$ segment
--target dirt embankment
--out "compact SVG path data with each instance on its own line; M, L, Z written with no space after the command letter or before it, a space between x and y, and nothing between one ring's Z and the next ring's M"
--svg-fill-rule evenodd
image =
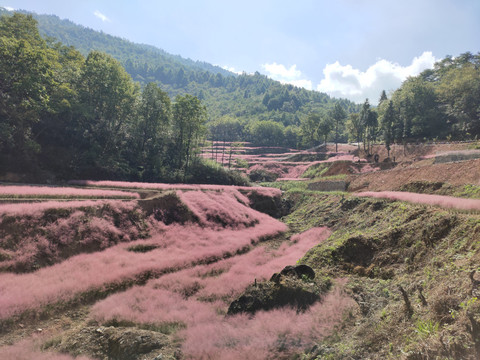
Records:
M377 191L396 190L405 185L414 181L442 182L454 185L465 185L467 184L480 185L480 159L452 163L438 164L433 164L433 159L421 161L407 165L400 165L396 168L389 170L377 172L351 175L350 180L349 191Z
M474 142L464 142L460 143L455 143L411 144L407 144L404 146L400 144L391 145L390 157L393 161L394 156L396 162L412 161L417 160L423 157L434 155L439 152L460 151L471 149L476 143ZM384 144L380 144L378 145L373 145L370 152L373 154L378 154L380 162L384 161L389 156ZM365 157L365 152L361 146L360 157Z

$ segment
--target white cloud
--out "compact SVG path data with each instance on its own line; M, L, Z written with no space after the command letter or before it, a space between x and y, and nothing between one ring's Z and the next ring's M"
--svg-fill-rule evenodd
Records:
M283 64L278 64L275 62L271 64L263 64L262 67L268 74L271 78L285 84L291 84L298 87L302 87L311 90L312 88L312 82L306 79L302 79L302 75L301 71L296 68L296 63L287 69Z
M240 75L244 72L236 70L234 67L222 66L221 66L223 69L239 75Z
M111 22L111 20L105 15L100 12L101 11L95 10L94 13L95 16L100 19L104 22Z
M14 11L15 9L11 7L7 6L3 7L5 10L10 11Z
M371 66L364 72L349 65L342 66L338 61L332 64L327 64L323 70L324 78L317 87L317 90L328 94L335 97L341 97L349 99L357 103L362 103L367 97L372 104L376 104L383 89L387 91L396 90L408 76L416 76L424 70L433 67L436 60L431 52L424 52L421 56L414 58L409 66L404 67L396 63L381 59Z

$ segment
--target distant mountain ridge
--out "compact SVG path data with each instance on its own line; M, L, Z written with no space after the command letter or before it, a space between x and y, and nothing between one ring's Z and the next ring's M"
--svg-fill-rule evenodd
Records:
M224 116L236 117L243 121L260 120L272 120L281 123L285 126L293 125L298 126L301 119L312 113L323 113L332 108L336 102L340 102L347 112L358 112L360 107L347 99L334 99L326 94L282 84L257 72L253 75L243 74L239 75L206 62L197 61L170 54L163 50L150 45L139 44L76 24L69 20L64 20L55 15L39 15L31 12L20 10L19 12L30 14L38 21L38 26L42 35L76 48L85 56L93 49L108 53L119 61L135 81L143 85L149 82L155 82L172 97L187 93L197 96L207 107L209 118L214 120ZM12 13L0 7L0 13Z

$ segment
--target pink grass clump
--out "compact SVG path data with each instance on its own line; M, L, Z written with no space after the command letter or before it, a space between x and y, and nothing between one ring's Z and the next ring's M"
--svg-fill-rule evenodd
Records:
M5 319L28 310L37 310L49 304L70 300L87 291L100 291L111 284L132 280L146 273L159 274L218 259L246 248L266 237L274 236L287 230L286 225L262 213L258 213L257 218L260 222L254 226L238 231L231 229L218 230L193 226L180 226L175 224L163 227L163 231L147 240L139 240L125 244L118 244L101 252L77 255L61 263L27 274L0 274L0 319ZM130 246L147 243L158 247L148 253L135 253L127 250Z
M108 202L79 202L81 207L67 207L68 212L59 211L57 202L49 203L37 203L6 205L0 205L0 209L4 207L15 207L16 211L0 214L0 248L3 255L0 259L0 269L18 272L31 271L43 266L47 266L79 253L105 249L117 243L130 241L139 237L144 228L141 222L137 222L135 202L112 201ZM68 203L61 203L63 210L68 205L73 205Z
M196 215L202 225L212 224L226 226L234 228L252 226L260 221L257 218L259 213L244 204L240 203L238 198L248 202L248 199L239 193L233 195L223 192L182 191L178 191L177 193L182 202L186 204L191 211Z
M420 204L441 206L443 208L452 208L462 210L480 210L480 200L476 199L467 199L448 196L424 194L406 192L385 191L381 192L362 192L354 194L357 196L381 198L404 201Z
M16 186L0 185L0 197L40 197L44 196L53 197L61 197L70 198L74 197L93 198L130 198L132 199L139 198L139 194L130 192L115 190L84 189L82 189L67 187L37 186Z
M289 308L257 313L253 318L243 315L224 317L229 302L255 280L266 280L275 272L280 271L285 265L292 264L309 249L328 237L331 232L326 228L314 228L304 233L294 236L291 241L283 244L277 250L268 250L263 247L258 247L248 253L223 260L213 264L198 266L162 276L142 287L135 287L122 293L115 294L95 305L91 314L98 321L108 321L114 319L145 323L179 322L188 326L178 334L184 338L183 350L187 358L204 359L265 359L279 353L285 356L299 350L328 333L339 320L344 310L351 305L351 301L338 289L325 297L322 303L318 303L301 315Z

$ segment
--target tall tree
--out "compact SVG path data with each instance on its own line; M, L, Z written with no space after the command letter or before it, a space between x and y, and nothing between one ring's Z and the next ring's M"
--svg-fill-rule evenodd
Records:
M129 172L123 152L128 151L126 144L133 131L134 124L133 120L136 100L138 96L138 88L133 82L131 78L116 60L104 53L93 51L87 57L81 80L80 98L84 106L83 114L78 129L82 134L87 143L83 143L86 158L83 159L84 165L89 166L88 162L93 162L96 168L101 170L101 176L110 176L114 174L125 173Z
M322 117L317 113L311 113L307 117L302 119L300 124L301 130L302 141L302 145L307 147L311 147L315 146L318 140L317 130Z
M46 43L40 36L36 27L36 21L30 16L16 14L11 17L4 16L0 18L0 148L1 152L0 159L3 163L3 168L13 166L18 170L23 170L27 167L36 165L36 155L41 151L34 130L34 125L39 122L41 112L49 112L49 95L55 83L53 73L56 53L47 47Z
M382 90L381 97L380 95L378 106L380 107L384 101L388 100L385 90Z
M198 98L188 94L183 96L177 96L173 108L173 137L175 140L174 148L176 153L176 164L177 168L183 170L183 179L186 179L187 174L191 158L201 137L205 134L205 124L207 117L206 110Z
M368 132L368 127L370 112L370 106L369 102L367 98L363 104L359 115L359 119L361 126L364 131L365 136L363 136L364 140L363 143L364 151L367 151L365 139L366 139Z
M169 129L171 114L171 102L167 93L163 91L154 83L149 83L143 90L138 106L136 130L135 145L137 149L138 159L137 167L140 166L143 171L142 180L152 180L159 177L163 164L162 159L166 149L167 141L169 134Z
M343 107L337 102L335 105L333 110L330 115L334 122L335 130L335 138L336 152L338 152L338 140L340 128L342 127L345 121L347 116L345 111Z
M449 120L453 125L453 132L458 136L471 138L480 137L480 66L474 64L470 62L465 61L459 67L446 70L437 87L436 92Z
M317 134L323 136L324 141L325 145L326 145L328 137L335 125L335 122L333 118L327 115L323 115L320 119L317 129ZM337 134L336 137L337 139Z
M385 146L387 150L388 157L390 157L390 151L391 147L390 146L392 142L393 138L392 127L395 121L395 113L392 101L388 101L388 103L386 111L381 120L385 145Z
M350 136L350 138L357 142L358 149L360 150L360 142L362 141L364 132L364 127L362 122L358 113L353 113L349 115L347 122L347 130Z

